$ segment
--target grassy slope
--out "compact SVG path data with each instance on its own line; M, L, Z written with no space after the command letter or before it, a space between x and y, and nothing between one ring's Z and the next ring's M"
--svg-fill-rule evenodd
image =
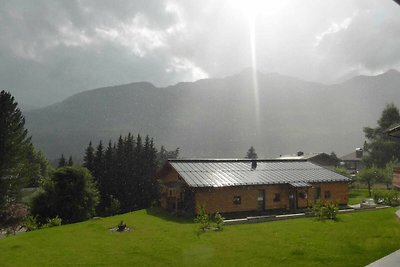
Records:
M249 266L253 265L268 266L363 266L395 250L400 248L400 223L394 214L394 209L381 210L339 215L339 222L329 221L318 222L310 218L246 225L228 226L221 232L209 232L197 235L196 225L188 221L175 221L149 214L145 210L123 215L26 233L0 240L0 266L46 266L80 265L91 266L95 265L114 266ZM134 230L128 233L111 233L107 229L116 225L120 220L124 220L129 226L133 226Z

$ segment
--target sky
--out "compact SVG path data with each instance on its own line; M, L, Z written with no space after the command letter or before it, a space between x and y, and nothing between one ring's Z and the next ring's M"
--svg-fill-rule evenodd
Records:
M356 75L376 75L392 68L400 70L400 6L391 0L278 0L204 0L200 1L192 0L171 1L153 0L134 1L78 0L53 1L41 0L0 0L0 90L8 90L16 97L17 101L26 105L45 106L61 100L76 93L95 88L142 81L148 81L157 86L166 86L185 81L193 81L206 78L219 78L235 74L250 66L264 73L277 73L311 81L334 83Z

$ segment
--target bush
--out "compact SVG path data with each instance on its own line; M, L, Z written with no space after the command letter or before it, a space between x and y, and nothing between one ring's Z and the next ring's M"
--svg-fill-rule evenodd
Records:
M92 177L90 173L86 168L73 166L75 167L66 167L58 169L52 176L51 179L44 184L43 192L38 195L33 199L32 208L32 214L37 215L40 223L47 224L46 219L60 217L63 223L72 223L86 220L92 217L95 213L95 207L97 206L99 199L99 194Z
M336 203L332 202L328 202L324 203L319 200L312 206L311 211L313 215L314 216L321 220L322 219L332 219L332 220L336 219L338 211L338 206Z
M378 190L380 191L373 191L372 196L374 199L375 203L378 203L390 206L396 206L400 205L400 199L399 192L394 190L388 190L384 191Z
M39 225L37 221L37 216L30 215L25 218L23 222L23 227L25 227L26 231L33 231L39 229Z
M210 221L209 216L206 212L205 210L205 206L203 205L201 205L199 210L199 214L197 216L194 221L200 224L199 230L206 231L210 226Z
M43 227L40 228L47 228L59 226L62 224L62 219L57 216L54 218L49 218L47 219L47 223L41 226Z
M214 217L214 221L216 224L216 226L218 230L222 230L223 229L224 219L219 212L217 212Z

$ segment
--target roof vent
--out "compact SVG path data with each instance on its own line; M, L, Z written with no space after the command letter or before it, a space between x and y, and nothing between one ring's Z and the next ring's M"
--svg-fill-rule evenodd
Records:
M256 160L252 160L251 165L251 170L255 170L257 167L257 161Z
M297 156L303 156L304 154L304 152L300 151L298 153L297 151Z

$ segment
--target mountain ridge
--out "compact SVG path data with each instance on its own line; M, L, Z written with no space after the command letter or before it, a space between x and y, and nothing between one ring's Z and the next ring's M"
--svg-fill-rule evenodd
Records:
M62 153L79 158L90 141L116 139L120 135L129 132L147 134L155 138L156 145L163 145L171 149L180 146L183 156L192 157L243 157L248 148L253 145L260 157L274 157L299 151L334 151L338 154L350 152L349 148L361 146L364 140L362 130L363 126L374 126L386 103L399 99L400 72L392 71L365 79L349 80L339 84L326 85L277 74L266 74L258 72L258 92L254 91L252 70L221 78L204 79L193 82L186 82L164 87L157 87L148 82L141 82L98 88L76 94L52 105L25 113L28 128L33 137L33 141L50 159L58 157Z

